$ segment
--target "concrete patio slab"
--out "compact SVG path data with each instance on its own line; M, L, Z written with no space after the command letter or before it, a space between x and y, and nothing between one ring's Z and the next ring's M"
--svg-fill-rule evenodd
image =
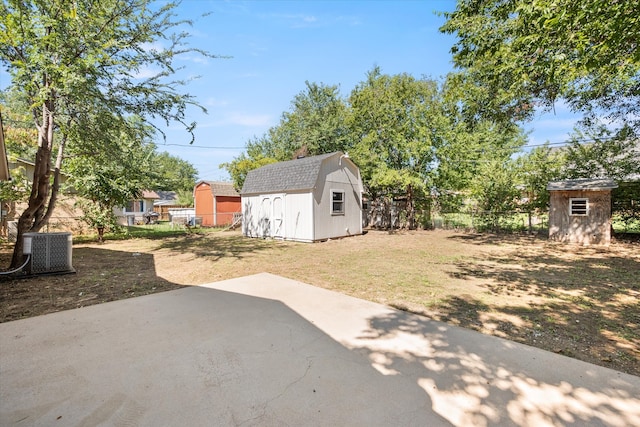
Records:
M480 334L270 274L262 274L0 324L0 425L61 426L129 425L150 426L441 426L521 425L526 426L593 425L629 426L640 425L640 378L501 339Z

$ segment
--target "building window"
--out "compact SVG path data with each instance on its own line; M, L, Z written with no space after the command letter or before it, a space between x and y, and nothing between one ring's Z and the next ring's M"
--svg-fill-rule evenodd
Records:
M345 200L344 199L344 191L333 190L331 191L332 197L332 204L331 211L332 215L344 215L345 212L344 207Z
M588 212L588 198L570 198L570 216L586 216Z
M137 200L133 201L129 201L127 205L126 210L128 212L144 212L144 201L140 200Z

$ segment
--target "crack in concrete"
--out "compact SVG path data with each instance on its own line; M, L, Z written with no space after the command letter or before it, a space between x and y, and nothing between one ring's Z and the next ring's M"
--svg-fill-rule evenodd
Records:
M254 417L245 420L235 424L239 427L246 424L263 418L266 414L268 406L273 402L279 399L286 394L288 390L296 384L303 380L309 373L312 367L314 356L306 356L307 366L304 373L296 379L291 382L286 386L282 392L264 402L261 406L260 414ZM234 423L235 421L235 415L234 418ZM281 422L283 420L278 420Z

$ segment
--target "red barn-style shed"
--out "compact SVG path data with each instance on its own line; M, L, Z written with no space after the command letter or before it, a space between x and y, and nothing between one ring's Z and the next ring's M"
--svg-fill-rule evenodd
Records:
M196 183L194 190L194 194L195 216L201 218L202 226L219 226L232 224L234 215L241 212L241 199L240 195L235 189L231 183L224 182L208 181L203 180Z

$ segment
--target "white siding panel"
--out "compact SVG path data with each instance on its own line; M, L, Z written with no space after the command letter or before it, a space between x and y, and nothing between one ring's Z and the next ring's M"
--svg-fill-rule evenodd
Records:
M246 196L242 196L242 205L243 221L242 225L243 235L247 237L270 237L309 242L314 241L313 228L313 198L311 193L291 193L289 194L273 194Z
M313 217L313 196L309 191L304 193L291 193L286 195L285 202L285 221L284 225L285 233L284 239L291 240L310 242L314 240Z
M361 211L362 201L362 186L359 171L348 159L331 158L326 160L322 167L314 197L315 223L315 240L321 240L362 234L362 215ZM332 215L332 190L344 191L344 215Z
M264 237L260 228L261 219L260 217L261 213L260 196L242 196L241 201L243 218L242 225L243 235L247 237Z
M315 240L321 240L362 234L361 205L361 194L357 193L351 185L339 182L330 182L328 181L324 187L322 195L320 199L320 203L314 203L315 207ZM344 191L344 215L332 215L332 198L331 191Z

